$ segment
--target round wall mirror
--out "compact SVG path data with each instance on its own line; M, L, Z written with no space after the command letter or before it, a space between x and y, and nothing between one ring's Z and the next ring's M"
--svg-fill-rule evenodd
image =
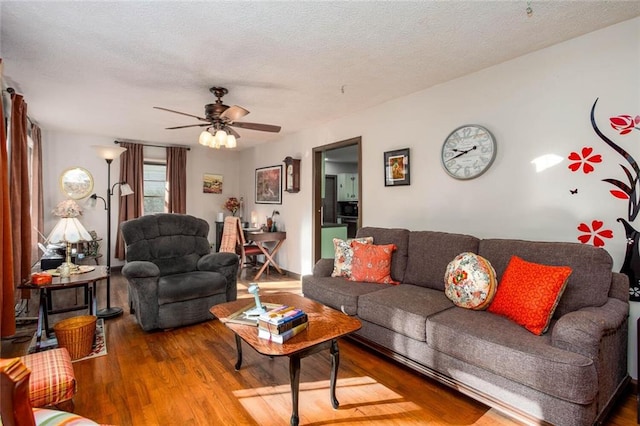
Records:
M75 200L84 198L92 194L94 184L92 174L87 170L80 167L74 167L65 170L60 177L60 187L63 193L70 198Z

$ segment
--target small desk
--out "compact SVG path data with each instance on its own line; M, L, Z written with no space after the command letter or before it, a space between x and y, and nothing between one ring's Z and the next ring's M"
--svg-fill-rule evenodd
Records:
M53 277L52 284L36 285L29 282L19 285L17 288L35 290L39 290L39 308L35 352L40 351L43 329L46 337L49 337L49 322L48 315L83 309L88 309L90 315L96 315L97 311L96 290L96 282L105 279L109 276L109 269L105 266L96 266L94 270L89 272L78 274L74 274L67 278ZM52 292L56 290L73 288L84 287L85 291L85 305L70 308L54 310L52 308Z
M286 237L286 232L273 232L249 231L245 233L247 241L253 241L260 249L265 256L265 262L254 277L254 280L258 280L266 269L271 265L282 275L283 271L273 258L281 247ZM276 244L271 250L263 244L267 242L276 242Z

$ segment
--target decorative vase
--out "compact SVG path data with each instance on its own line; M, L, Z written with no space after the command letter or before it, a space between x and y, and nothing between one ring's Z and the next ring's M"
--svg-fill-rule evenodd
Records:
M267 231L270 232L272 231L273 225L273 219L270 217L268 217L266 223L267 227Z
M639 251L640 233L636 230L623 218L618 218L617 221L623 224L626 234L627 242L625 258L622 266L620 272L625 274L629 277L630 285L630 301L640 301L640 255Z

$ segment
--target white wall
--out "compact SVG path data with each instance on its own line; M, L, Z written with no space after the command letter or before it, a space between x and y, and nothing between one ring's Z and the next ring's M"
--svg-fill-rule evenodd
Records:
M619 165L624 160L596 136L590 124L590 109L596 98L600 98L595 116L601 129L636 158L640 159L640 130L621 138L609 125L609 117L625 114L640 115L640 18L631 20L387 103L285 138L279 142L242 152L243 176L249 176L252 168L279 164L287 154L301 159L301 191L296 194L285 193L280 211L286 224L287 240L278 257L285 269L302 274L312 271L312 188L311 151L314 147L362 135L363 148L361 212L364 226L403 227L414 230L437 230L472 234L481 237L498 237L577 242L579 223L600 220L615 234L604 245L614 259L614 270L621 268L626 244L625 232L615 218L626 217L627 202L613 198L608 191L614 187L601 180L607 178L626 179ZM440 150L445 137L458 126L471 123L486 126L497 139L498 155L490 170L475 180L459 181L447 176L440 163ZM406 147L411 149L411 185L398 187L383 186L383 152ZM592 146L603 160L590 175L569 172L567 156L573 151L579 152L583 146ZM531 160L546 154L555 154L565 159L559 164L538 174ZM632 377L637 377L635 363L636 339L630 339L629 366ZM640 314L639 303L631 302L630 336L635 336L635 320ZM242 179L242 189L252 191L252 181ZM571 195L569 190L576 188L579 194Z

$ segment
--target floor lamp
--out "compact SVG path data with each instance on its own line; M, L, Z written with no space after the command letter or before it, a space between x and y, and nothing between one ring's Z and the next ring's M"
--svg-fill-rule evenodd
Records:
M93 193L88 200L94 207L99 197L104 202L107 215L107 236L106 261L107 267L110 272L111 258L111 198L114 193L117 186L119 187L121 197L133 194L131 187L125 182L117 182L111 185L110 169L113 159L118 157L127 149L122 147L112 146L94 146L100 157L106 160L108 168L108 173L107 178L108 182L107 189L107 195L106 199ZM107 283L106 294L107 299L106 304L106 308L98 311L96 316L107 319L121 315L124 310L120 307L111 307L110 274L106 279Z

